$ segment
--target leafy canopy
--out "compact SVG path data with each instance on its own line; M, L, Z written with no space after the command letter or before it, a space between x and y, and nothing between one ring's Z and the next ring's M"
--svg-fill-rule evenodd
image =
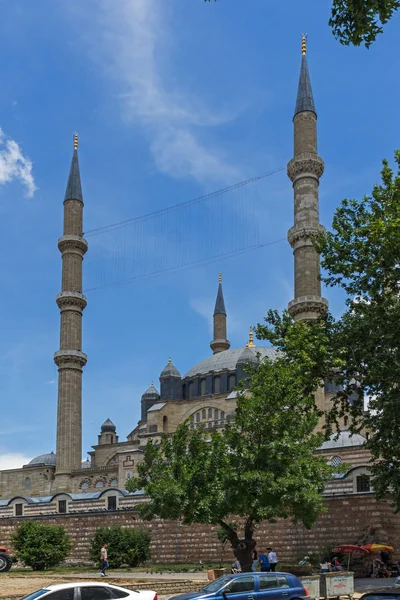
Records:
M348 410L348 399L350 395L357 400L351 407L355 423L355 429L365 427L372 434L367 445L375 462L372 467L375 490L379 498L389 492L393 495L396 509L400 510L400 381L400 161L400 151L395 151L396 174L390 167L387 160L383 161L380 184L373 187L372 194L360 200L344 200L334 214L332 230L319 240L316 247L321 251L322 265L326 272L324 280L328 286L339 286L345 291L347 308L337 324L331 340L333 352L341 358L341 365L336 375L343 387L331 415L332 419ZM363 412L364 400L369 397L369 412Z
M234 548L239 544L239 537L227 521L229 515L234 514L245 519L245 539L252 539L254 525L261 520L292 517L310 528L323 508L322 493L326 480L332 476L332 469L323 457L313 454L323 441L323 435L314 431L321 414L315 403L315 392L331 364L332 358L326 334L326 319L309 323L293 321L289 315L270 311L265 324L258 327L257 335L272 342L281 351L275 361L266 360L253 369L249 380L239 394L235 420L220 433L209 434L201 427L191 428L189 423L180 424L173 436L164 439L160 447L149 443L145 449L144 460L138 467L139 476L128 481L127 486L129 490L143 489L150 499L138 507L144 518L149 519L157 515L166 519L182 519L184 524L197 523L221 524L227 533Z
M44 570L58 565L65 560L71 547L70 540L63 526L47 525L34 521L26 521L18 526L12 538L13 545L19 560L34 570Z
M383 26L392 18L394 14L400 7L400 0L333 0L331 15L329 24L335 37L339 40L341 44L358 46L364 43L367 48L375 41L377 36L383 32Z

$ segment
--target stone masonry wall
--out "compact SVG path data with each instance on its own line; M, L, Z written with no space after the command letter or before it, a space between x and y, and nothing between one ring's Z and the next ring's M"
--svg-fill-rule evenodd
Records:
M327 546L342 543L356 543L371 529L375 530L379 540L397 547L400 545L400 515L394 515L391 509L390 501L377 501L372 493L325 499L328 511L320 517L313 530L307 531L302 525L282 520L273 524L262 522L255 535L259 551L270 545L276 549L281 562L295 562L306 553L323 553ZM120 525L126 527L144 527L151 531L152 538L151 547L153 563L178 563L208 561L218 562L221 558L221 546L216 535L219 526L198 525L184 526L178 522L164 521L157 519L151 522L142 523L133 509L110 513L105 511L99 512L63 515L36 515L36 519L48 524L63 524L72 538L73 548L69 560L75 562L88 562L90 541L97 526ZM24 520L16 517L2 517L0 521L0 542L10 546L10 536L17 525ZM227 548L223 559L229 561L232 557L231 549Z

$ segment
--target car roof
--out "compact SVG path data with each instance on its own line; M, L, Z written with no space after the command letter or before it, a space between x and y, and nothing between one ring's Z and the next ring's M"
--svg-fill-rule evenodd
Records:
M88 586L115 587L118 587L119 589L123 589L129 592L133 591L128 589L117 585L108 583L103 581L76 581L62 584L53 584L45 586L41 589L46 589L50 591L54 591L66 589L79 586L81 587ZM145 591L151 591L149 590L142 590Z

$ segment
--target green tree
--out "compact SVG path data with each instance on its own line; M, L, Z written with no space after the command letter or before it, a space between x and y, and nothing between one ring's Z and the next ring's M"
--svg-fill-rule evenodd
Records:
M150 543L151 539L149 531L139 528L126 528L119 526L113 526L111 527L101 527L97 528L91 543L91 557L94 562L99 562L100 558L100 550L104 543L108 544L108 559L112 568L119 568L124 565L130 567L134 567L138 566L150 558Z
M12 538L12 542L18 559L26 565L32 567L34 571L44 570L58 565L65 560L69 552L71 545L69 537L63 526L50 525L46 525L36 521L26 521L18 526Z
M367 48L376 40L377 35L383 32L383 26L392 18L394 14L400 7L400 0L333 0L331 15L329 24L335 37L344 45L353 45L358 46L364 43ZM212 0L204 0L209 2Z
M251 565L251 553L255 546L254 532L259 521L292 518L311 528L320 512L324 510L322 494L326 480L332 476L332 469L323 457L313 454L325 438L314 430L321 414L315 403L315 393L326 373L331 368L332 358L327 338L330 325L325 318L311 323L293 321L286 312L281 316L271 311L267 316L265 325L259 326L257 332L260 338L269 340L281 351L275 361L265 360L255 368L239 395L235 419L223 432L210 434L200 427L192 430L189 423L181 424L173 435L163 440L160 447L149 442L145 449L143 462L138 467L139 477L127 481L128 490L143 489L150 499L137 507L143 518L150 519L157 515L165 519L181 519L184 524L198 523L219 524L224 530L243 569L249 572ZM233 513L243 522L236 527L227 520Z
M335 332L331 339L332 351L341 358L341 365L335 376L342 387L331 414L332 421L350 409L354 419L354 429L366 428L371 434L367 444L374 462L371 466L374 480L374 488L379 498L390 492L394 500L396 510L400 510L400 386L400 206L400 150L395 154L396 174L390 167L387 160L383 161L380 184L373 187L372 194L358 200L344 200L335 213L331 231L319 240L317 247L322 253L322 265L327 273L324 279L328 286L339 286L345 291L347 308L335 327ZM369 398L369 411L364 411L364 398ZM349 398L355 400L349 406Z

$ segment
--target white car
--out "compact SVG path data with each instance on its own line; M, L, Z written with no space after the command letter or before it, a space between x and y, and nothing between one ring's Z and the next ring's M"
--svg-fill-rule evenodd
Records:
M24 597L22 600L34 600L38 599L43 600L107 600L125 598L128 600L158 600L156 592L148 590L131 590L103 582L87 582L83 581L64 584L56 584L47 586Z

